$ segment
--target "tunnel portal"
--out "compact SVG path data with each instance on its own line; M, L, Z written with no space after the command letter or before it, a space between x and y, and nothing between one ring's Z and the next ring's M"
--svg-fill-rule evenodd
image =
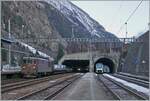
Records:
M89 65L90 61L88 60L64 60L62 63L62 64L67 66L69 68L73 68L71 69L75 72L88 72L89 70Z
M107 58L101 58L97 60L94 65L94 72L96 72L96 64L100 63L101 64L105 65L105 66L109 67L109 73L114 73L115 71L114 63L111 59Z

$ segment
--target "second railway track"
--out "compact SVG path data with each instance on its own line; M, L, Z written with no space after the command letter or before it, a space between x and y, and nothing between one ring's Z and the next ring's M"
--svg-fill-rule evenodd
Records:
M115 81L109 78L104 76L105 75L99 75L98 78L110 92L114 95L117 100L148 100L148 98L135 92L128 88L124 86L119 83L118 83Z
M113 74L112 76L125 80L139 85L144 87L149 88L149 81L144 80L135 78L136 77L131 77L119 74Z
M43 82L48 81L48 80L57 78L61 76L62 76L62 77L67 75L68 74L63 75L65 74L58 74L60 75L55 75L41 78L35 79L24 81L22 81L14 83L3 85L2 85L1 89L1 93L3 93L13 90L28 86Z
M49 100L51 99L59 93L68 86L72 83L74 82L72 81L74 81L80 77L82 76L80 75L73 75L73 76L62 78L58 80L56 81L58 82L55 82L48 86L33 92L27 94L16 99L19 100Z

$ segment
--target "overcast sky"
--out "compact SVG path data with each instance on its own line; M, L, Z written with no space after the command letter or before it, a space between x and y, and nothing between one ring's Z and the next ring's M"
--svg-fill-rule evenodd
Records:
M72 1L72 3L73 3L82 9L87 13L94 19L100 23L100 24L104 26L106 30L113 33L119 37L125 37L125 27L123 27L121 31L118 33L119 30L122 24L125 23L125 22L129 16L135 9L138 5L140 1L90 1L86 0L88 1ZM127 25L128 33L128 37L131 37L136 35L141 32L148 30L149 14L149 1L143 1L142 3L133 16L132 16Z

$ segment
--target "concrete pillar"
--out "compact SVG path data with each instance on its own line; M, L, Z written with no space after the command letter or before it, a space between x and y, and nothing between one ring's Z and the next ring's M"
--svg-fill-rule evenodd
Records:
M95 71L93 70L94 66L94 64L92 60L90 58L89 70L91 72Z

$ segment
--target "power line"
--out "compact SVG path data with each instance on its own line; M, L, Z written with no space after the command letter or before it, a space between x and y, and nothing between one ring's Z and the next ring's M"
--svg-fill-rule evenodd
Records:
M131 14L128 18L126 22L130 21L129 20L139 7L141 4L143 0L141 0L139 4L136 8Z
M120 28L117 33L119 33L124 26L131 18L136 11L142 3L144 1L142 0L141 0L137 7L135 9L130 15L125 22L125 24L124 22Z

